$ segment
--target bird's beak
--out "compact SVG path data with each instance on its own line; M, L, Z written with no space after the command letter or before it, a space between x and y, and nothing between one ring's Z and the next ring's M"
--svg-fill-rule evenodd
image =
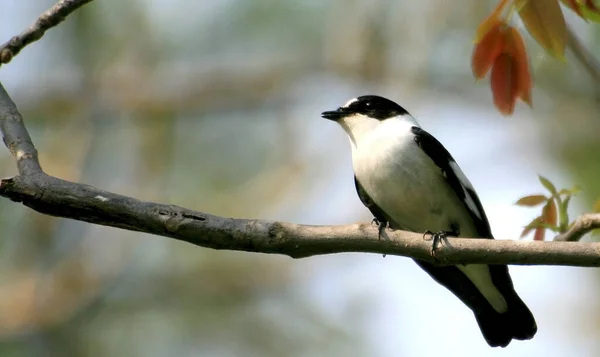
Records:
M347 114L345 110L345 108L341 107L334 111L326 111L321 114L322 117L329 120L336 121L343 117Z

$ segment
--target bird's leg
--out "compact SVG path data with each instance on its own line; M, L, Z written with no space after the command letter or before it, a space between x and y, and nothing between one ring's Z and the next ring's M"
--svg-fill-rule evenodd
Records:
M385 231L385 228L389 227L389 223L386 221L380 221L379 219L375 218L374 217L370 224L374 224L378 226L378 239L381 240L383 232Z
M389 226L388 222L384 221L380 221L379 219L375 218L374 217L371 223L372 224L376 224L378 227L378 239L381 240L383 233L388 226ZM387 254L383 254L384 259L385 258Z
M460 233L457 228L452 227L453 230L449 231L441 231L433 232L429 230L424 231L423 239L427 239L426 238L427 235L431 235L432 239L431 255L435 258L435 252L440 242L441 241L445 240L449 236L457 237L461 234Z

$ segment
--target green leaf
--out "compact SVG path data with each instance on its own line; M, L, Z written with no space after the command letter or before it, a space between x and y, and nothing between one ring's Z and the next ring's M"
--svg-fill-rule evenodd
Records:
M596 213L600 213L600 199L598 199L594 205L593 208L593 212Z
M544 224L542 222L542 217L540 216L535 218L526 226L525 226L523 231L522 232L520 237L521 239L528 235L532 230L537 228L540 224Z
M592 11L585 7L581 9L585 18L591 20L595 22L600 23L600 13Z
M539 205L543 203L548 199L546 196L542 195L529 195L531 196L526 196L521 198L515 203L516 205L533 207Z
M540 225L543 224L542 218L543 217L539 216L535 218L524 228L529 228L531 229L536 228Z
M566 44L567 34L566 25L563 13L557 0L515 0L514 4L524 25L533 38L550 54L554 56L559 60L564 61L564 55Z
M527 235L535 228L526 226L522 232L520 236L521 239L527 236Z
M558 194L566 196L567 195L575 195L581 192L581 189L577 186L573 186L572 188L568 189L561 189Z
M559 232L562 233L566 232L568 228L569 217L568 214L568 206L572 197L569 193L565 198L559 205Z
M539 180L544 187L553 195L555 195L557 194L557 190L555 186L546 178L540 175L538 175Z

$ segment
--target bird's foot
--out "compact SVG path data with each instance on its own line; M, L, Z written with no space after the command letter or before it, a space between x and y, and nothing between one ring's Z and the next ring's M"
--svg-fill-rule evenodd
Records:
M389 227L389 222L383 221L378 220L377 218L373 218L371 224L376 224L378 227L378 239L381 240L382 238L383 232L384 234L385 229ZM387 254L383 254L384 259L386 255Z
M441 241L445 241L448 236L458 237L460 233L456 231L439 231L435 232L428 230L426 230L423 235L423 239L425 240L427 235L431 235L432 243L430 254L435 258L435 254L437 247Z
M379 219L375 218L374 217L370 224L374 224L378 226L378 239L381 240L383 233L387 227L388 229L389 227L389 222L385 221L380 221Z

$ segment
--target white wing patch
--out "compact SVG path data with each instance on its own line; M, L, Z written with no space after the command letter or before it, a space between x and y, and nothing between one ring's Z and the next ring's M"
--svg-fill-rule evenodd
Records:
M460 168L456 162L452 160L449 164L450 167L453 171L460 182L465 195L465 202L468 207L478 218L482 219L481 213L478 208L475 202L467 190L467 188L474 192L475 191L473 187L470 182Z

